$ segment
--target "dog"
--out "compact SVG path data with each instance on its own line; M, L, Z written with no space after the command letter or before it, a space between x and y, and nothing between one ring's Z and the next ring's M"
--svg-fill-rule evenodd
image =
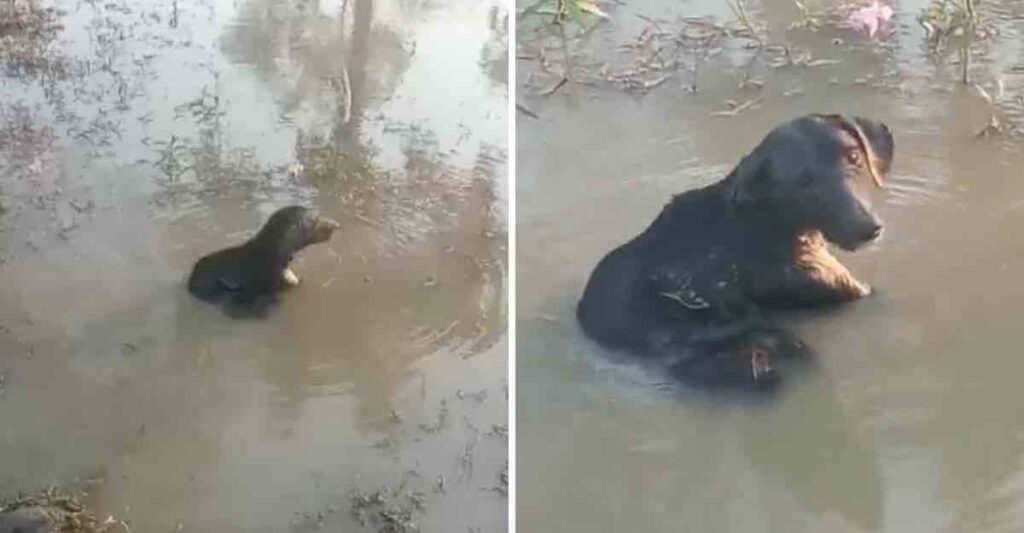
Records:
M262 295L268 295L299 284L299 279L289 266L294 254L309 245L327 241L340 226L338 222L315 214L308 208L300 206L289 206L276 210L257 234L245 243L208 254L196 261L188 280L188 289L195 297L208 302L217 302L228 299L237 304L249 304Z
M869 190L883 187L893 160L894 139L887 125L871 119L830 114L815 114L799 117L773 129L721 182L676 195L647 229L603 258L593 271L577 307L577 318L586 334L605 345L649 357L663 357L677 376L687 381L741 385L775 384L777 378L772 359L802 352L803 343L766 321L765 310L785 308L804 308L847 302L865 297L872 292L829 252L829 242L849 252L881 238L884 223L870 210Z

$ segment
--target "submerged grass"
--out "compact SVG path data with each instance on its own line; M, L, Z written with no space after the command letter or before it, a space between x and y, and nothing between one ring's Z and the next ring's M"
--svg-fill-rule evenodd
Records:
M99 533L119 531L131 531L126 522L111 517L101 522L81 501L82 494L69 492L51 487L38 493L15 497L0 503L0 530L10 526L11 531L58 531L62 533Z
M712 61L734 69L739 80L735 97L726 100L722 110L711 113L716 116L733 117L761 103L766 94L763 79L753 78L753 71L818 68L841 63L842 58L813 56L810 48L799 45L809 34L825 32L833 33L832 44L856 55L866 50L880 56L891 56L899 52L902 35L894 26L879 34L861 35L849 23L851 4L825 7L815 2L793 0L797 12L793 22L769 32L756 0L720 0L730 13L722 21L710 16L678 15L672 19L633 14L647 23L634 38L626 40L611 50L598 51L593 36L599 25L581 26L540 19L519 25L517 59L524 67L519 82L524 94L537 98L550 98L566 85L606 87L641 96L661 86L675 87L686 93L699 93L701 75ZM922 53L938 68L955 64L957 82L973 84L985 76L980 70L978 58L990 50L978 44L994 41L999 36L998 19L989 20L997 0L933 0L915 18L925 30ZM847 84L899 91L902 82L889 69L856 77ZM1012 113L993 114L982 135L1023 131L1008 120ZM549 5L542 1L523 10L519 16L547 13L537 6ZM520 112L535 119L539 114L531 105L516 104ZM998 100L992 107L1015 108L1013 97ZM998 83L1002 75L992 72L989 79ZM786 97L803 93L797 89L784 92ZM838 75L830 83L844 83Z
M0 65L4 74L9 77L33 78L42 73L61 75L66 73L67 65L66 60L54 51L54 43L63 26L60 21L61 12L51 7L44 7L34 0L0 0Z
M417 533L421 530L416 517L425 510L424 494L416 492L412 492L400 487L391 489L385 488L369 493L357 491L350 496L351 514L352 518L364 528L371 528L378 533Z

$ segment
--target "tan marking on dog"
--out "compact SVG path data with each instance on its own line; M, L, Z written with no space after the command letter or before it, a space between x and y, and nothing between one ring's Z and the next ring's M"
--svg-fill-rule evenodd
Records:
M836 289L845 294L855 298L865 297L871 293L870 286L856 279L850 271L843 265L829 252L827 242L820 232L815 231L800 236L797 241L796 265L824 286Z

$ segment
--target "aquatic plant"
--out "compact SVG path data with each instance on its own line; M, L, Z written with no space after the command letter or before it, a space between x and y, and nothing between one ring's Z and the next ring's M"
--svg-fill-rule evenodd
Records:
M596 16L601 19L610 19L609 15L598 6L596 2L589 0L540 0L525 8L519 15L519 20L531 14L548 15L554 15L554 23L561 24L570 18L581 27L586 26L586 15Z
M976 37L983 36L984 32L979 32L980 23L978 13L978 7L981 0L932 0L931 4L926 8L918 18L919 24L924 28L929 48L935 53L945 47L948 42L954 38L959 40L957 51L959 62L961 66L961 82L965 84L969 83L969 73L971 57L970 52L970 46Z
M932 0L931 4L924 10L918 18L918 22L925 29L926 37L930 42L934 43L955 35L965 35L978 22L977 7L981 0Z
M558 7L557 12L557 16L560 20L564 20L568 16L572 17L574 21L581 26L585 24L584 13L608 19L610 17L594 3L587 0L557 0Z
M748 15L742 0L726 0L727 5L733 13L741 27L740 36L752 38L760 42L761 40L758 33L753 24L751 19Z

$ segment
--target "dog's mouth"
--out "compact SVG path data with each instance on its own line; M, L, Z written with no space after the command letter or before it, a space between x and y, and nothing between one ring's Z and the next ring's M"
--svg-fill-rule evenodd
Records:
M881 241L884 234L884 227L879 226L864 230L854 235L845 235L841 238L832 238L826 234L826 238L831 242L843 250L848 252L852 252L864 249Z
M873 248L879 244L884 238L885 232L883 227L877 233L867 240L861 243L857 250L862 250L866 248Z

